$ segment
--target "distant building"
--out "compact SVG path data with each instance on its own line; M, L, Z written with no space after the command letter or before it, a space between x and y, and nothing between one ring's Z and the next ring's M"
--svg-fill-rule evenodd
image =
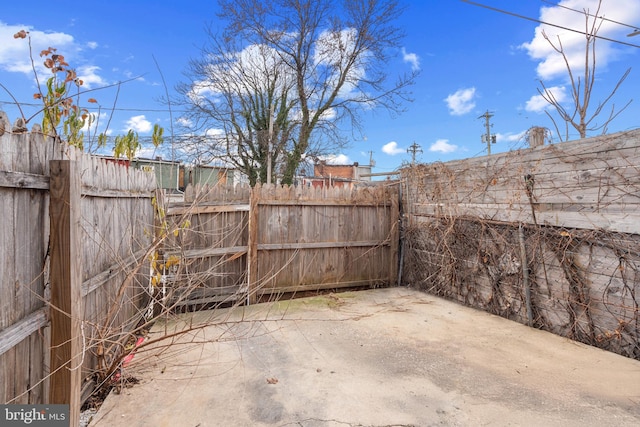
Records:
M203 165L197 165L193 166L189 166L185 167L185 186L189 184L196 185L219 185L232 186L235 184L234 179L234 173L235 169L222 167Z
M153 172L156 177L157 188L176 191L184 191L184 167L182 162L176 161L163 160L160 156L154 159L140 158L135 158L129 162L131 167L149 172Z
M164 189L170 191L176 191L183 192L188 184L197 185L215 185L219 184L226 185L234 185L234 169L230 168L204 165L186 165L179 161L163 160L160 156L154 159L140 158L136 158L130 161L130 167L155 173L158 188Z
M371 181L370 176L372 165L360 165L356 162L352 165L334 165L324 162L314 163L314 176L303 178L304 184L316 187L322 187L326 186L341 187L347 186L352 187L356 182Z

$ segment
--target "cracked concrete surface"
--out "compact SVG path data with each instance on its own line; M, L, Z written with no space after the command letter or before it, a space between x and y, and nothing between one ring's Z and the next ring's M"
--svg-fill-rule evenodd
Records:
M181 317L186 323L157 323L150 336L216 317L219 324L195 331L180 338L183 343L152 348L137 354L127 371L142 382L106 399L90 426L292 426L315 427L365 426L560 426L640 425L640 362L543 332L410 289L394 288L337 294L238 308L231 313L224 311L197 313Z

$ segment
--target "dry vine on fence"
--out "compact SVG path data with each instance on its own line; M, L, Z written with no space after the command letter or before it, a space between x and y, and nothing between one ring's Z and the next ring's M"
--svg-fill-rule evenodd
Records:
M640 360L640 320L638 286L640 282L640 236L612 232L529 225L522 227L525 249L523 258L520 246L519 225L472 218L441 217L409 228L405 236L406 245L405 272L407 282L429 292L524 323L529 322L526 310L530 310L532 326ZM524 283L523 262L527 271L528 284ZM527 304L526 287L530 289L529 308Z

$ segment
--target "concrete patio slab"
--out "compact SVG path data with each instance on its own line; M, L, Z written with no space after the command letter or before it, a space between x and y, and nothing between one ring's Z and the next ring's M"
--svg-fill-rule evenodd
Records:
M336 294L180 316L179 321L157 322L148 339L205 322L217 323L140 350L126 370L141 382L107 398L90 426L302 426L309 427L366 426L640 426L640 362L587 346L407 288L393 288Z

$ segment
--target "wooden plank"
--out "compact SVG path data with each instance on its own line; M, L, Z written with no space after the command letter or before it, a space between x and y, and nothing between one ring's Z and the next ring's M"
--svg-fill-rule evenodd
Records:
M49 190L49 176L34 174L24 172L0 171L0 187L13 188L32 189Z
M624 233L640 234L640 225L634 212L624 213L608 213L604 214L591 212L553 211L536 211L536 221L540 224L570 228L599 229ZM451 217L473 217L506 222L522 222L530 224L535 224L530 209L527 205L476 204L469 204L461 203L453 205L437 203L427 204L423 203L414 205L415 211L411 213L416 216Z
M330 282L325 282L310 284L297 285L272 287L268 287L266 286L258 290L258 295L263 296L263 295L278 294L311 291L321 290L336 289L352 287L370 286L373 287L381 287L386 285L385 281L378 279L373 279L369 280L338 281Z
M599 203L600 205L618 203L640 203L640 197L635 190L640 183L640 169L636 166L625 166L625 167L598 169L583 171L536 173L532 175L534 181L533 192L534 199L540 202L557 203ZM427 186L424 190L422 198L437 195L438 201L481 202L486 199L505 204L511 198L522 199L526 198L526 188L523 174L516 174L510 169L487 181L470 171L463 177L458 175L452 181L429 181L431 187Z
M629 157L632 153L626 150L603 153L598 153L598 157L590 158L552 158L541 157L528 159L519 151L494 155L497 160L491 162L481 161L476 158L461 160L462 164L441 163L419 167L415 174L424 186L429 186L436 182L469 183L482 183L496 185L509 182L514 176L521 180L524 175L531 174L543 178L556 174L574 175L582 179L587 179L591 176L597 176L603 172L607 172L626 169L630 171L638 167L640 159L640 148L635 148L634 152L638 152L634 159Z
M47 313L48 309L43 308L30 314L26 317L0 332L0 356L20 342L25 339L48 323Z
M597 138L558 144L540 149L527 149L494 155L489 158L468 159L423 167L419 172L422 179L422 185L428 187L438 182L451 181L458 188L470 188L467 183L475 183L475 190L483 190L478 184L485 184L488 191L492 185L495 189L507 184L515 178L519 181L524 174L533 174L542 183L547 179L553 184L552 175L563 173L583 181L589 177L602 179L603 174L614 179L619 170L627 169L628 173L624 174L623 178L630 177L637 182L637 173L634 178L633 172L640 163L640 148L638 144L640 132L636 131L629 133L624 133Z
M475 170L486 168L490 170L511 169L517 169L522 164L532 166L544 160L544 165L555 162L559 165L564 164L569 168L575 167L575 164L588 165L592 167L604 167L640 164L637 160L640 159L640 148L637 143L640 139L640 130L636 130L566 142L525 149L470 159L455 160L450 162L434 164L429 167L436 168L443 165L451 171ZM617 161L616 165L608 164L609 161Z
M347 207L356 206L388 206L392 203L388 201L362 200L338 199L305 200L281 200L269 200L261 201L261 205L282 206L343 206Z
M0 355L0 373L2 380L0 383L0 402L5 403L11 403L15 395L15 377L16 355L16 350L13 346L11 349Z
M41 330L40 328L37 333L33 333L29 338L30 342L29 346L30 352L27 362L29 367L29 383L30 387L28 401L29 404L39 404L46 401L46 395L44 391L46 380L45 366L49 366L45 357L48 352L48 343L44 332L48 321Z
M236 212L248 212L250 206L247 204L232 204L230 205L204 205L172 206L167 209L166 215L171 216L191 214L193 215L213 213Z
M70 425L77 425L79 421L82 376L81 369L83 354L83 345L81 332L83 315L81 289L82 279L81 275L80 208L80 180L76 163L68 160L55 160L51 162L50 208L51 230L51 307L50 311L51 325L51 371L49 397L49 402L53 404L70 404Z
M30 383L29 382L30 340L26 340L23 340L16 344L14 348L16 356L16 360L12 374L14 375L15 379L14 397L12 402L16 404L28 404Z
M0 276L2 280L0 287L0 330L8 327L20 318L19 311L22 307L16 307L16 289L14 276L16 271L16 263L22 264L23 260L17 260L14 253L16 245L18 245L21 230L16 230L16 201L15 194L17 190L4 188L0 188L0 216L2 219L2 224L0 227ZM0 168L4 164L7 169L13 167L13 160L10 149L5 152L4 147L0 152Z
M196 249L180 251L170 250L164 251L163 256L165 260L173 256L177 256L183 259L189 259L213 257L229 255L235 257L248 253L249 246L231 246L233 247L212 248Z
M141 250L124 260L112 265L104 271L93 276L82 282L82 294L83 298L89 294L102 287L111 280L115 272L132 267L136 263L143 261L142 257L146 254L146 250Z
M258 225L259 217L258 213L259 207L259 193L256 191L252 191L250 197L250 207L248 217L248 240L247 244L248 248L247 255L247 273L248 293L247 302L250 304L254 304L257 300L257 287L260 285L258 275Z
M390 239L379 241L353 241L331 242L303 242L283 243L261 244L258 245L258 251L265 250L293 250L320 249L341 248L364 247L375 247L390 246L391 243Z
M40 190L49 190L49 177L44 175L40 175L24 172L0 171L0 187ZM102 189L94 186L88 186L82 185L82 196L112 198L150 198L154 196L145 191L142 192L127 190Z
M82 196L92 197L97 198L115 198L119 199L128 198L136 198L150 199L153 197L153 193L149 191L133 191L126 189L102 189L95 187L83 186L81 192Z
M392 194L391 205L388 215L389 215L389 238L391 243L388 256L389 260L389 276L388 280L389 286L398 286L402 285L398 281L399 256L400 234L400 224L399 187L398 190Z
M42 210L38 202L42 200L43 192L31 189L17 189L14 193L14 221L15 230L21 230L20 237L16 239L14 248L13 259L22 261L16 264L12 281L15 287L14 311L17 317L21 319L26 317L35 310L43 306L43 302L37 297L43 297L44 285L40 274L42 270L41 261L45 258L42 249L42 237L40 227L34 226L43 222ZM29 379L31 344L30 340L26 339L16 344L16 362L14 366L16 403L28 403L30 383ZM17 156L14 165L17 171L24 173L30 173L30 134L25 133L18 135L14 135Z
M30 191L29 218L29 227L34 230L34 234L29 251L31 256L36 260L32 265L31 294L31 311L45 306L45 287L49 282L49 259L47 255L49 250L49 193L42 191ZM30 153L29 160L29 173L36 175L45 175L49 182L49 166L50 146L53 141L44 137L39 126L34 125L29 136ZM32 336L32 358L41 364L45 356L49 352L48 341L42 339L42 333ZM44 375L44 366L35 366L31 363L32 375ZM46 395L42 393L45 386L41 386L39 392L41 399L36 402L46 402ZM37 379L33 378L31 384L39 382L43 377Z

